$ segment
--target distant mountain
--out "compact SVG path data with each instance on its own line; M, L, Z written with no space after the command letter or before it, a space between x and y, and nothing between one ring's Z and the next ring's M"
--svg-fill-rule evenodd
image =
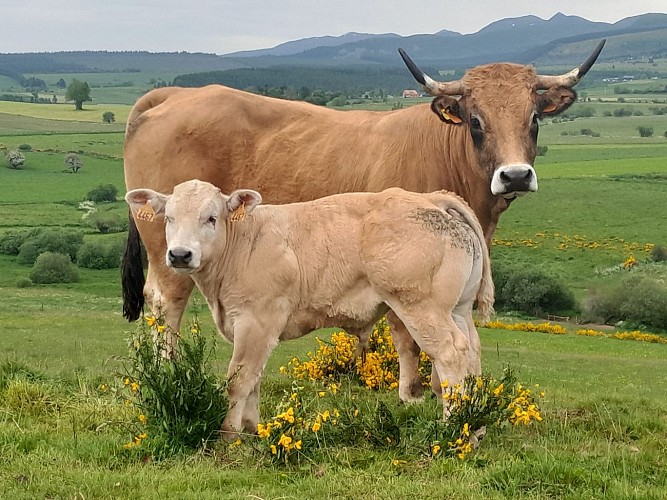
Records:
M337 46L349 43L356 43L370 38L385 37L400 37L395 34L373 34L350 32L340 36L328 36L305 38L280 44L272 48L247 51L243 51L226 54L226 57L252 57L275 56L287 56L297 54L319 47L326 47Z
M339 36L312 37L284 43L272 48L221 55L183 52L171 53L92 51L16 54L0 54L0 74L18 78L25 74L45 73L120 72L155 72L179 74L253 68L284 67L314 67L340 69L359 67L378 68L403 68L397 47L404 47L418 64L426 69L459 69L490 62L502 61L548 65L577 65L598 39L607 38L608 42L600 60L618 60L631 57L667 57L667 13L655 13L629 17L613 24L596 22L559 13L547 20L532 15L505 19L491 23L476 33L466 35L446 30L435 33L401 36L392 33L374 34L352 32Z

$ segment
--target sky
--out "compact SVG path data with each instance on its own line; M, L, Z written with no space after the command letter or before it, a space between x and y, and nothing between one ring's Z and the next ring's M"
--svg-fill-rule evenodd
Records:
M546 20L558 12L582 17L592 21L615 22L626 17L653 12L667 13L667 0L498 0L453 2L444 0L281 0L56 0L0 0L0 53L47 52L78 50L106 50L113 51L144 50L154 52L201 52L223 54L238 51L273 47L284 42L303 38L328 35L338 36L348 32L411 34L432 33L445 29L465 34L476 32L492 22L503 18L535 15Z

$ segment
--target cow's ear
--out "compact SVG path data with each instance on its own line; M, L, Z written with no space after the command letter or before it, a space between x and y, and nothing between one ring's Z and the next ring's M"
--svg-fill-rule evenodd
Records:
M262 202L261 195L255 191L247 189L243 189L232 192L226 202L226 207L228 211L228 218L233 221L240 221L258 205Z
M130 206L135 215L144 212L144 213L152 211L156 215L163 214L169 196L160 193L150 189L135 189L126 193L125 198L126 201Z
M463 123L463 120L461 116L461 110L458 99L448 96L438 96L432 101L431 106L432 111L444 122L457 125Z
M577 100L577 94L573 89L566 87L554 87L549 89L545 92L539 95L537 104L538 114L540 118L547 116L553 116L562 112L571 106Z

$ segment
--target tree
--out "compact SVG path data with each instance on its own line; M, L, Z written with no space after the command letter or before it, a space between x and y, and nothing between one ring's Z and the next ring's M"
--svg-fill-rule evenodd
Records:
M23 165L25 161L24 155L20 152L16 150L12 150L7 153L6 156L10 168L15 169L20 169Z
M73 173L78 172L82 166L82 161L77 153L68 153L64 159L65 166Z
M67 87L67 85L64 79L62 78L61 77L55 85L58 87L63 89Z
M114 122L115 122L115 115L112 111L107 111L102 114L102 119L104 123L108 123L110 124Z
M92 100L90 96L90 88L87 82L84 82L74 78L71 82L67 88L66 95L66 101L74 101L76 110L82 110L83 102Z

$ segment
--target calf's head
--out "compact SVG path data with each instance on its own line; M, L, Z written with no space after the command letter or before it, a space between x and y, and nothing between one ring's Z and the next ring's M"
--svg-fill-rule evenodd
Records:
M228 224L242 219L262 202L260 194L254 191L245 189L233 191L228 197L216 187L209 183L196 180L190 180L176 186L171 195L163 194L150 189L135 189L128 192L125 198L134 213L148 212L164 218L167 249L165 257L166 265L181 273L195 273L218 255L214 249L224 247L227 240Z
M538 75L531 66L505 63L484 65L468 70L462 79L449 82L437 82L421 71L403 49L399 49L401 56L415 78L429 94L436 96L430 107L442 122L467 128L478 166L489 176L491 194L502 196L509 200L537 190L537 178L533 165L537 150L538 120L561 113L576 101L576 94L572 87L583 78L597 58L605 43L603 39L584 63L567 74L556 76Z

